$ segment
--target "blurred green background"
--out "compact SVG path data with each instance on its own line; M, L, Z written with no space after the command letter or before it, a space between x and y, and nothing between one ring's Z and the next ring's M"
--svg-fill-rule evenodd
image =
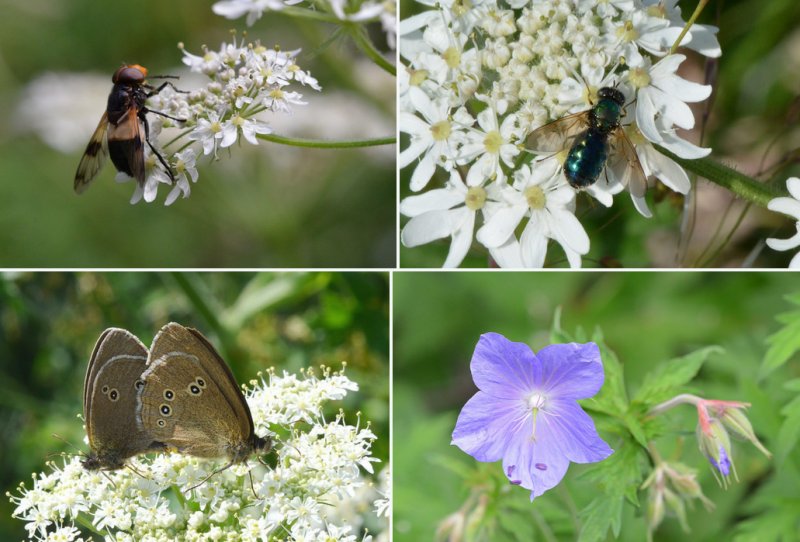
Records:
M395 147L390 145L368 149L305 149L261 141L257 147L246 143L220 153L220 162L198 157L200 178L189 197L164 208L167 191L162 186L156 203L129 205L133 183L115 184L113 166L107 164L88 192L79 197L73 193L73 180L80 157L105 107L113 73L123 62L143 64L154 74L183 74L179 41L193 54L202 54L203 43L216 51L222 41L230 41L230 29L247 30L249 39L286 50L303 49L296 62L320 81L322 93L294 84L288 88L302 93L310 105L294 107L294 114L266 116L278 135L312 139L349 140L392 136L395 132L395 79L369 62L346 38L326 42L337 27L269 12L248 30L243 19L231 20L212 14L211 3L193 0L122 2L101 2L94 0L4 1L0 29L0 108L4 112L0 128L0 267L334 267L338 268L393 267L395 262ZM105 83L98 95L63 96L64 88L54 81L46 103L58 104L55 114L39 121L49 124L76 116L89 124L74 135L75 150L62 153L46 145L32 130L31 121L17 114L20 103L33 95L29 83L48 73L59 73L67 83L67 73L101 75ZM378 24L370 32L380 50L388 50Z
M375 472L387 466L389 451L389 276L382 273L6 273L0 277L0 486L3 495L22 482L29 482L31 473L42 469L45 461L61 451L73 454L87 449L80 418L83 380L88 359L97 338L107 326L127 328L149 346L158 328L172 320L196 328L207 336L230 365L241 384L269 367L296 373L302 368L326 365L338 370L347 361L346 376L359 384L359 391L349 393L343 401L329 403L325 415L332 419L341 407L347 412L348 422L355 423L355 413L360 410L378 437L372 452L381 460ZM0 500L0 541L23 539L23 522L11 518L13 507L4 495ZM70 442L76 449L70 448L53 434Z
M712 356L690 386L696 394L709 398L752 402L748 415L763 444L774 453L780 425L789 424L780 411L796 395L783 387L787 380L800 376L800 360L796 354L789 364L760 381L757 372L766 352L765 338L781 328L774 317L793 308L782 296L800 293L796 275L785 273L552 273L395 273L393 288L394 339L393 384L394 541L433 540L438 523L461 507L471 490L452 465L471 470L480 464L449 443L459 410L476 391L468 365L480 334L491 331L530 345L536 351L548 344L555 312L561 307L561 327L571 335L579 327L591 334L598 326L623 365L628 392L633 394L654 366L707 345L721 345L726 353ZM777 473L778 461L765 459L750 443L735 442L734 455L740 480L726 492L717 487L707 462L698 451L694 435L696 412L690 407L680 407L669 412L667 424L685 437L681 461L698 470L703 491L717 506L711 514L698 505L688 514L692 534L687 538L674 518L667 518L656 534L656 540L730 541L746 520L766 519L762 511L781 502L800 504L800 455L793 452ZM590 496L579 476L587 466L572 464L562 484L529 504L529 491L508 485L511 499L516 492L520 510L530 513L531 527L558 509L568 525L573 525L575 514ZM646 540L645 520L626 505L620 541ZM656 442L665 458L675 450L675 433ZM534 540L518 533L515 537L501 531L494 540ZM767 533L746 540L774 540ZM500 462L484 466L501 470Z
M701 103L691 104L696 123L695 131L676 130L680 136L713 149L713 159L764 182L773 183L785 194L785 181L789 176L800 176L800 3L795 0L727 0L708 3L697 22L717 26L722 55L715 64L688 49L678 51L688 57L677 72L683 78L713 86L712 97ZM585 195L578 198L577 215L589 235L592 249L584 259L584 267L731 267L786 268L794 252L776 252L764 246L762 240L769 237L788 238L796 233L795 222L782 215L732 199L731 192L700 178L686 214L696 226L683 229L684 197L663 187L651 188L648 197L654 217L647 220L636 212L628 195L616 196L612 208L606 208ZM401 247L400 258L402 267L440 267L445 261L450 239L414 248ZM486 268L488 252L477 241L461 266ZM546 267L567 267L566 258L557 243L550 242ZM401 0L401 19L430 7L411 0ZM411 195L409 184L414 165L401 170L401 198ZM688 19L699 2L695 0L679 0L684 21ZM408 135L401 135L401 149L408 145ZM403 217L401 227L409 220Z

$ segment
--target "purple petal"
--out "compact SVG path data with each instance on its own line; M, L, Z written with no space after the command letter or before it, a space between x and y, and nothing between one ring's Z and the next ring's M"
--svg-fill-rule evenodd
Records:
M570 343L550 345L542 349L536 354L536 358L540 361L543 380L536 380L543 383L543 389L551 396L561 399L581 399L594 396L602 387L604 379L603 367L598 347L595 343Z
M540 439L532 440L532 425L529 417L524 430L515 434L503 459L503 468L507 474L512 467L513 477L509 476L510 481L531 491L531 500L557 485L563 478L569 466L569 460L556 449Z
M517 399L523 399L534 389L537 382L541 382L541 367L529 346L523 343L509 341L502 335L495 333L487 333L482 335L475 349L471 363L471 370L474 381L478 388L488 394L498 398Z
M571 400L549 399L544 411L540 413L537 424L536 439L540 446L547 446L554 450L556 454L576 463L588 463L602 461L614 452L600 437L597 432L592 419L581 408L577 403Z
M529 417L525 407L525 403L518 400L500 399L479 391L465 404L460 413L452 437L452 443L479 461L490 462L499 460L504 454L514 432L519 430L520 425Z
M712 464L722 475L727 477L730 472L730 460L728 456L724 447L719 445L720 458L718 463L713 457L709 457L709 459Z

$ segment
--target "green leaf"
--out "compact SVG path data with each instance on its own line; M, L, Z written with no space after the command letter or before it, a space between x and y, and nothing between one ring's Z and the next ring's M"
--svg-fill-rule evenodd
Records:
M787 381L783 386L786 390L794 392L800 392L800 379L792 379L794 380Z
M791 451L794 450L800 437L800 397L797 397L781 409L781 414L785 416L785 420L781 425L777 435L775 451L777 464L780 465L785 461Z
M779 321L782 319L785 326L777 332L767 338L766 341L770 346L765 356L759 371L759 379L763 378L782 365L793 355L800 349L800 312L786 313L778 316Z
M649 405L653 405L662 401L679 392L680 387L691 381L711 354L725 352L721 347L711 346L693 352L685 356L673 359L661 365L647 375L633 400Z
M634 413L629 411L624 416L625 426L640 446L645 447L647 446L648 437L644 428L640 421L639 417Z
M800 520L798 514L800 507L800 499L776 499L771 500L770 506L759 513L743 521L738 525L737 532L733 539L734 542L758 542L787 541L797 540L798 532L800 532Z
M602 332L598 328L593 335L592 340L598 345L603 363L605 378L603 386L598 394L593 398L582 403L590 409L605 413L612 416L623 417L628 407L628 401L622 366L614 353L604 343Z
M603 461L593 464L581 475L580 479L600 486L605 496L610 498L623 497L638 507L638 489L643 480L643 475L640 463L642 455L642 448L634 441L628 438L619 442L613 454Z
M619 534L621 522L623 503L622 497L613 498L601 496L596 498L579 513L582 520L582 527L578 538L579 542L592 542L605 540L607 532L610 526L615 537Z
M530 510L526 513L510 508L505 508L499 511L499 524L508 536L509 540L513 540L521 542L525 542L537 539L535 525L531 516Z

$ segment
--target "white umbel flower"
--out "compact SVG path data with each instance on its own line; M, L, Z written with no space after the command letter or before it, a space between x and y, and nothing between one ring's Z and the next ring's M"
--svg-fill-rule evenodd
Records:
M540 177L539 168L559 169L555 159L548 162L523 147L530 133L545 124L593 108L601 87L615 87L627 97L622 123L628 133L639 135L633 146L645 173L684 195L691 187L686 174L677 163L657 154L656 144L683 158L696 159L711 152L676 136L676 129L694 127L694 118L688 104L707 99L712 88L685 80L675 73L685 57L670 51L685 25L674 0L658 3L653 0L495 0L471 2L468 10L462 1L417 0L432 8L400 22L400 54L406 68L399 105L401 130L413 136L401 153L400 168L412 167L411 191L443 190L454 167L470 189L481 186L488 194L491 186L506 199L507 209L490 207L475 216L479 238L499 265L543 265L547 239L554 239L565 248L571 265L577 265L589 248L583 228L573 237L560 235L535 213L519 215L525 199L518 188L505 186L510 177L519 185L517 173L527 167L525 177ZM458 127L459 134L436 150L420 136L434 124L418 103L438 104L437 122L454 118L459 111L469 112ZM608 169L585 191L610 208L614 196L625 189L630 177L621 172ZM713 27L693 25L682 43L707 56L716 58L720 52ZM420 232L421 222L412 216L414 239L440 238L453 230L428 218L429 233ZM641 215L652 216L639 189L632 202ZM520 222L525 216L532 218L522 230L513 227L512 215ZM473 245L460 237L461 246ZM499 230L510 234L500 240Z
M319 377L311 369L299 375L270 373L266 379L251 382L253 387L246 392L257 434L265 435L280 427L281 441L275 446L276 465L266 469L255 457L203 480L228 460L203 460L177 453L130 459L133 468L104 472L84 470L77 456L66 460L63 464L49 463L47 472L34 474L31 488L20 484L17 495L9 495L16 507L12 516L25 521L29 540L74 540L78 522L108 540L159 540L182 541L211 540L284 540L288 532L336 531L339 540L361 540L364 521L387 528L388 519L379 517L372 507L376 499L372 474L377 460L371 454L371 447L377 436L355 415L356 425L348 424L342 411L331 421L322 416L323 405L359 388L341 373L324 369Z

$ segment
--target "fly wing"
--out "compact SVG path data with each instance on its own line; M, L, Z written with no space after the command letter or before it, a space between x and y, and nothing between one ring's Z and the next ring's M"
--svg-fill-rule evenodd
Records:
M571 146L570 141L588 129L589 125L588 118L589 110L578 113L572 114L547 124L533 131L528 137L526 143L527 148L538 153L556 153Z
M609 162L609 167L611 167L618 179L620 179L623 185L627 186L633 196L640 198L644 197L647 190L647 179L637 155L634 147L625 133L624 129L620 126L612 133L612 155Z
M116 125L111 124L108 134L108 144L112 160L119 171L123 172L136 179L142 187L145 181L145 171L142 130L136 107L131 107L120 119Z
M102 167L108 155L107 139L108 121L108 114L104 113L88 144L79 164L74 181L74 191L79 194L85 191L88 186L98 173Z

